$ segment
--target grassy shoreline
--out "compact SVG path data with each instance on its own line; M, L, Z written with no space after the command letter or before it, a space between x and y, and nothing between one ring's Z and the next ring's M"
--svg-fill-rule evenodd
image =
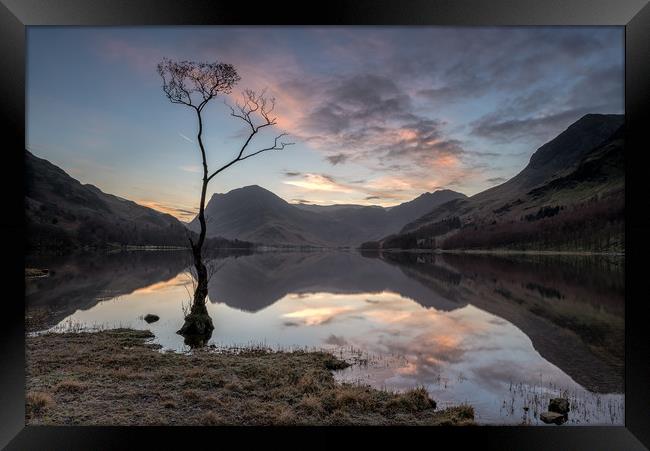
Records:
M26 424L71 425L76 424L97 425L473 425L473 409L466 405L437 411L423 387L399 394L355 384L340 384L335 381L331 371L345 367L346 363L325 352L273 352L252 350L236 353L217 353L206 350L196 351L190 355L158 351L160 346L149 343L151 332L128 329L116 329L92 333L77 333L47 334L27 337Z

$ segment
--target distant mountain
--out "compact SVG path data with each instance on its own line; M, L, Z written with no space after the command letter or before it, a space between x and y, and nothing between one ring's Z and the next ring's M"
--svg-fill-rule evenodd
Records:
M624 171L623 160L624 141L623 131L624 115L589 114L581 118L555 138L538 149L531 157L528 165L516 176L504 183L465 199L457 199L443 204L403 227L399 234L382 239L381 247L428 247L461 248L528 247L561 249L604 250L623 250Z
M465 199L466 195L447 189L425 193L410 201L391 207L385 208L377 206L341 205L322 206L312 205L297 205L300 208L319 213L333 219L341 221L364 229L364 236L382 236L393 231L399 230L407 223L425 214L437 206L454 199Z
M83 246L104 246L108 244L127 245L188 246L188 232L185 226L173 216L148 208L131 201L103 192L93 185L83 184L71 177L63 170L44 159L37 157L25 150L25 216L29 250L42 250L46 248L67 249Z
M455 198L464 198L465 195L448 190L443 190L424 194L413 200L391 208L384 208L376 206L342 205L323 206L290 204L266 189L255 185L236 189L224 194L214 194L206 206L207 230L208 236L221 236L231 239L235 238L268 245L337 246L357 245L366 239L376 239L399 230L406 224L441 204ZM195 218L188 226L192 231L199 232L198 219Z

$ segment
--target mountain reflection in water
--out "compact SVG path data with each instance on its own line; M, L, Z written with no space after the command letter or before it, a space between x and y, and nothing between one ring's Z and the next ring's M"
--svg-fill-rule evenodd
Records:
M479 423L538 423L537 414L544 410L549 398L565 391L574 405L569 421L574 424L623 424L624 267L622 258L576 257L406 254L362 255L355 252L270 252L247 255L223 255L216 259L216 272L209 281L209 308L215 327L210 343L221 345L264 345L283 348L302 347L327 348L359 363L335 375L342 380L358 380L380 387L404 389L423 384L441 405L468 402L476 408ZM193 285L185 252L134 252L109 255L90 255L30 262L33 266L50 268L51 277L27 281L27 308L46 306L54 312L55 330L74 325L150 329L165 348L184 350L183 339L175 333L183 322L182 305ZM148 313L160 315L160 321L148 325L141 318Z

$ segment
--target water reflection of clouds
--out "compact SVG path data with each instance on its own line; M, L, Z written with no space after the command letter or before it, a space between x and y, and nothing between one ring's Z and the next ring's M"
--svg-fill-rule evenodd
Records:
M318 308L307 308L284 314L283 316L287 318L294 318L303 320L305 325L309 326L326 324L334 320L335 318L352 310L352 307L322 307Z
M315 293L311 296L297 298L290 295L278 302L277 308L290 311L284 313L283 317L300 318L303 325L310 326L330 324L334 321L341 322L352 316L362 317L365 322L353 331L345 330L337 331L333 324L329 330L334 330L322 340L325 345L350 346L378 354L403 356L406 360L404 364L394 369L383 382L410 385L424 384L439 377L444 372L472 374L477 384L500 385L522 373L522 369L540 357L518 329L503 321L496 321L494 316L470 306L448 312L423 307L394 293L385 292L376 294L370 299L362 294L345 295L326 293ZM486 361L497 362L491 375L488 370L493 364L484 365Z
M520 305L494 294L494 280L504 283L504 277L479 277L475 271L467 271L460 286L438 283L430 284L431 278L406 277L403 266L388 265L383 261L336 255L322 256L311 266L301 260L291 263L292 256L284 257L283 271L271 270L278 267L276 258L268 271L245 271L243 264L271 258L265 255L229 260L211 282L222 281L210 287L211 302L208 306L215 325L212 343L219 344L263 343L270 346L338 349L361 353L370 361L377 357L379 364L357 365L338 373L337 377L363 381L381 387L405 389L420 385L426 386L441 406L466 401L475 405L485 421L487 415L500 421L499 408L511 382L538 383L540 373L545 384L551 382L570 389L579 389L578 381L565 373L567 365L563 359L553 360L558 352L580 341L566 331L532 313L528 305L538 306L536 293L529 290L517 294L531 302ZM165 275L153 279L142 288L121 292L120 302L104 301L77 310L65 319L87 324L118 325L152 329L162 346L178 349L183 342L175 332L182 322L182 305L193 285L188 273L175 272L176 278ZM430 275L430 264L409 268L409 273ZM91 294L106 297L111 284L101 283ZM159 314L161 320L149 325L139 318L148 313ZM137 277L129 270L117 285L123 286ZM578 304L574 310L584 316L592 311ZM73 287L68 290L50 291L59 298L71 291ZM241 274L255 274L255 280L241 278ZM515 293L520 282L507 288ZM106 280L114 280L113 268ZM452 304L443 300L454 299Z
M500 359L481 366L477 366L472 369L473 379L482 386L487 388L496 389L502 388L504 384L508 384L513 381L514 378L521 374L522 367L520 363L505 359Z
M336 320L353 319L372 319L373 315L382 316L384 310L391 308L390 313L383 318L374 318L378 321L386 323L397 322L409 315L404 312L400 312L400 307L402 300L398 295L388 292L375 294L381 299L374 299L371 303L363 302L368 293L354 294L342 294L322 292L308 293L292 293L277 301L277 307L287 311L281 316L288 318L301 320L303 325L312 326L326 324Z
M337 346L344 346L349 345L347 341L344 337L335 335L334 334L330 334L328 338L324 340L324 343L327 344Z
M365 294L348 294L314 293L309 297L289 295L276 304L278 309L289 310L282 314L283 318L300 319L303 326L320 326L337 321L341 322L352 317L362 318L365 322L353 331L345 330L330 334L323 340L323 344L339 346L350 345L371 352L404 356L408 358L408 365L397 369L397 373L424 379L441 371L445 366L462 362L467 351L476 343L481 343L494 325L484 319L482 324L476 312L463 309L452 312L441 312L431 308L425 308L392 292L383 292L374 294L372 300Z
M169 279L169 280L160 282L141 288L135 290L130 294L145 294L150 293L165 292L176 289L176 288L186 286L192 286L192 279L191 275L185 273L181 273L176 276Z

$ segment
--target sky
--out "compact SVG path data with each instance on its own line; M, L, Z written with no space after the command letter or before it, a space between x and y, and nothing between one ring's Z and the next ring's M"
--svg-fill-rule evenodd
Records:
M260 185L292 203L394 205L438 189L450 189L471 195L506 181L523 169L536 149L587 113L624 113L624 28L618 27L236 27L28 27L26 149L52 162L80 181L189 221L197 212L201 185L201 158L196 138L197 126L195 113L184 105L170 103L162 91L162 81L155 67L163 59L232 63L241 78L230 94L216 96L204 110L204 135L209 167L215 169L235 157L245 138L246 124L229 114L244 89L262 90L276 101L277 125L256 136L249 147L250 152L272 145L275 135L287 133L286 140L295 143L280 151L266 152L234 165L210 181L208 196L248 185Z

